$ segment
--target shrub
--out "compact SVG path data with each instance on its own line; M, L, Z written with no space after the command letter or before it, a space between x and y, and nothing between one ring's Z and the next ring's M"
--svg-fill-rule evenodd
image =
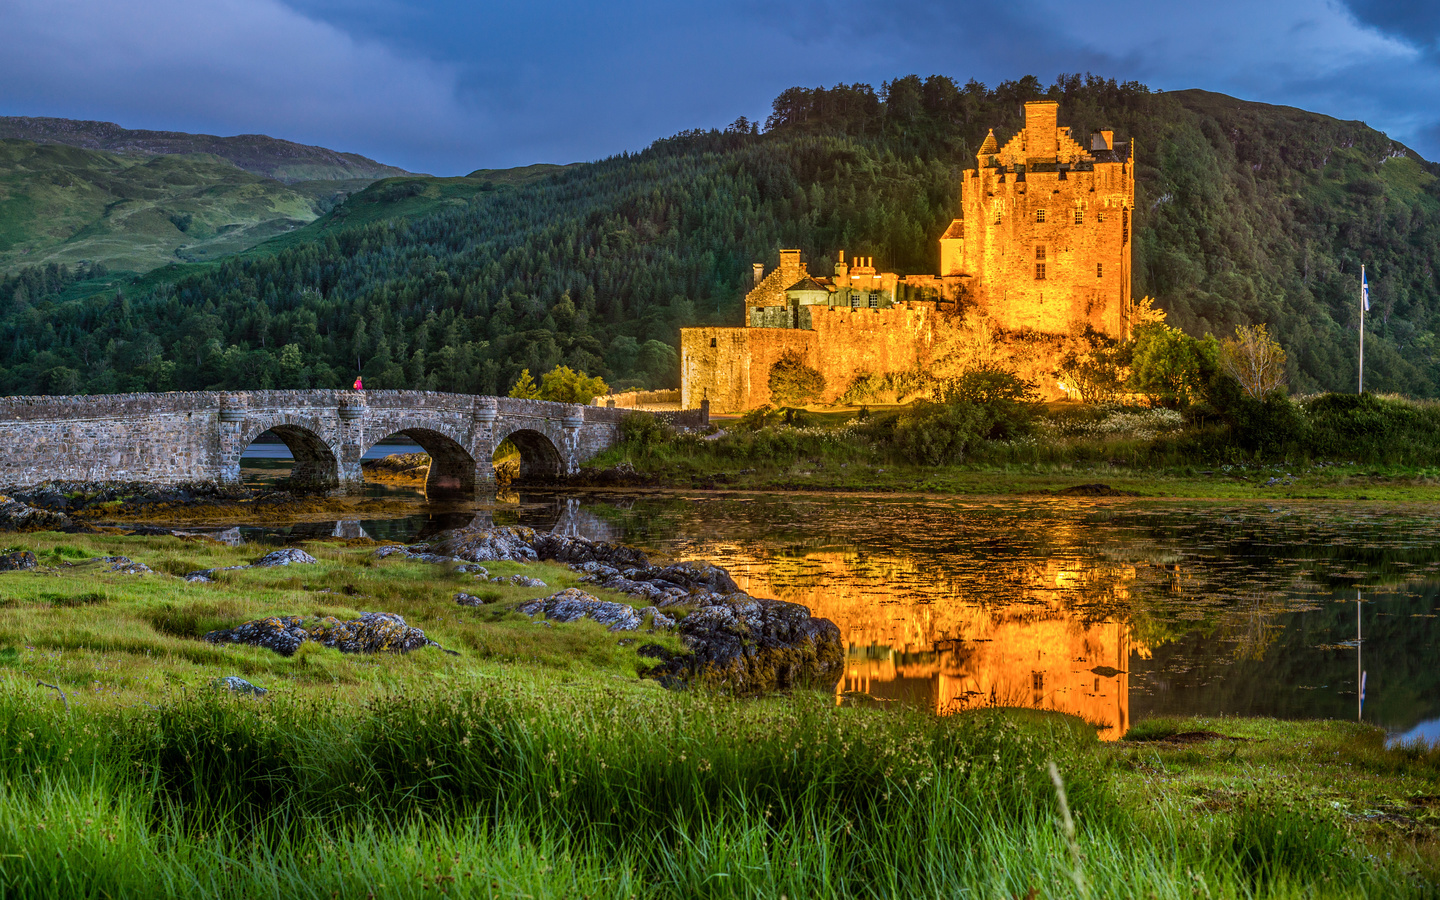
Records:
M801 357L793 351L787 351L771 366L768 382L770 393L775 402L784 406L800 406L817 401L823 395L826 385L823 375L817 370L806 365Z

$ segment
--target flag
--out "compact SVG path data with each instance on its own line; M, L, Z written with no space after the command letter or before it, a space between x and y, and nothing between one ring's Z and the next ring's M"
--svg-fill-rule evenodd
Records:
M361 377L357 376L353 386L356 391L363 391L363 386Z
M1362 274L1361 297L1363 309L1366 311L1370 311L1370 306L1368 286L1364 267L1362 264Z

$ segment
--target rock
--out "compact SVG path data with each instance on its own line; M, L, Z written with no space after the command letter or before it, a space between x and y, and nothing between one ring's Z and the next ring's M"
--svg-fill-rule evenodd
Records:
M142 525L134 526L132 530L125 532L129 536L170 536L174 533L171 529L155 526Z
M507 526L492 528L467 527L443 533L426 544L411 545L411 551L425 551L458 557L471 562L505 561L528 562L551 560L575 565L591 562L598 562L618 568L648 567L648 560L641 551L626 546L594 541L584 538L539 531L523 526Z
M15 571L33 569L39 564L33 552L26 550L19 550L5 553L0 556L0 571Z
M253 567L275 567L293 564L314 564L318 562L313 556L298 548L284 548L267 554L253 564Z
M625 604L602 600L575 588L568 588L549 597L529 601L516 607L517 611L532 617L542 612L547 620L559 622L570 622L582 618L587 618L607 626L610 631L633 631L641 625L642 619L633 607Z
M509 582L513 585L531 588L543 588L547 587L546 583L539 579L518 574L510 576Z
M716 597L681 619L675 629L688 651L677 655L653 645L661 662L647 674L669 684L698 679L739 692L754 692L789 688L801 683L833 685L843 673L845 653L838 627L828 620L812 617L806 606L737 594L722 598Z
M151 569L143 564L134 562L127 557L121 556L96 557L88 562L93 563L99 563L105 566L107 571L123 574L138 575L152 573Z
M220 567L188 573L183 577L185 581L195 583L212 583L214 574L220 572L241 570L251 568L264 568L284 566L295 564L314 564L319 561L304 551L297 548L284 548L267 554L253 564L236 566Z
M668 630L675 628L676 620L658 610L655 606L650 606L640 610L639 614L642 620L647 617L651 617L651 632L661 629Z
M588 563L573 567L587 573L582 582L593 583L605 588L646 598L661 607L705 600L708 595L727 595L740 592L738 586L723 568L702 562L686 562L663 567L628 568L622 571L599 563Z
M479 597L463 592L457 592L454 596L454 600L458 605L470 607L477 607L485 605L485 601Z
M400 615L385 613L364 613L357 619L342 621L329 617L308 620L299 616L273 616L244 623L231 629L214 631L204 635L204 640L213 643L242 643L272 650L284 656L291 656L305 641L315 641L346 653L408 652L425 647L439 645L428 639L422 630L408 625Z
M489 574L486 568L477 564L462 564L455 567L455 572L459 574L472 574L480 578L488 578Z
M63 513L33 507L8 496L0 495L0 530L11 531L33 531L58 530L72 524L70 518Z
M237 676L225 676L214 680L213 685L218 689L228 690L232 692L257 696L267 695L268 690L253 684Z

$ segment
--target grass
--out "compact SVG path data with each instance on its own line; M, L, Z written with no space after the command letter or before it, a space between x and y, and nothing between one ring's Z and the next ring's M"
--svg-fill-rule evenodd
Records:
M984 441L961 461L939 465L921 465L868 434L856 409L806 411L804 425L749 428L734 420L717 421L725 431L716 438L683 433L618 445L585 464L593 470L628 463L663 486L795 491L909 492L963 495L1051 493L1098 482L1142 497L1198 499L1314 499L1433 502L1440 482L1440 459L1406 457L1388 462L1302 455L1279 459L1255 458L1230 446L1222 425L1185 425L1181 417L1166 410L1109 410L1099 407L1055 403L1045 406L1033 436L1013 441Z
M1420 747L1386 749L1379 731L1355 725L1224 719L1141 723L1152 738L1205 729L1245 739L1184 746L1131 740L1104 746L1083 721L1029 710L988 710L940 719L916 711L836 706L832 694L806 691L751 700L667 690L635 676L640 659L614 635L584 622L546 627L495 607L456 608L450 594L478 583L443 566L371 557L372 544L309 543L318 565L227 573L214 585L109 573L87 559L122 554L166 573L251 561L256 550L181 539L37 534L22 540L53 570L0 576L0 897L434 897L851 897L1434 897L1437 824L1426 818L1440 778L1440 752ZM256 648L210 646L195 639L208 628L271 612L351 613L364 609L398 612L460 656L429 651L367 659L309 647L289 660ZM505 603L572 585L574 574L555 566L495 564L495 572L528 571L550 582L547 590L485 585ZM238 673L270 689L263 699L214 691L213 678ZM1056 762L1076 827L1073 846L1062 826L1048 763ZM68 690L68 706L36 680Z

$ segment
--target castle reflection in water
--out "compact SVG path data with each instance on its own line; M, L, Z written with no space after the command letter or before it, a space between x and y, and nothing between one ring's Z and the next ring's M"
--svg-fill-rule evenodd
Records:
M839 625L848 650L846 672L836 689L838 699L860 696L921 706L942 715L980 707L1026 707L1074 714L1095 726L1101 739L1117 740L1130 725L1128 664L1132 653L1148 656L1147 649L1133 640L1129 624L1097 617L1106 606L1125 599L1136 574L1132 565L1096 565L1093 559L1068 568L1064 559L992 572L978 584L970 580L947 599L935 600L933 576L897 559L871 559L854 552L814 551L798 556L757 559L728 554L726 561L743 591L802 604ZM924 581L929 590L913 589Z

